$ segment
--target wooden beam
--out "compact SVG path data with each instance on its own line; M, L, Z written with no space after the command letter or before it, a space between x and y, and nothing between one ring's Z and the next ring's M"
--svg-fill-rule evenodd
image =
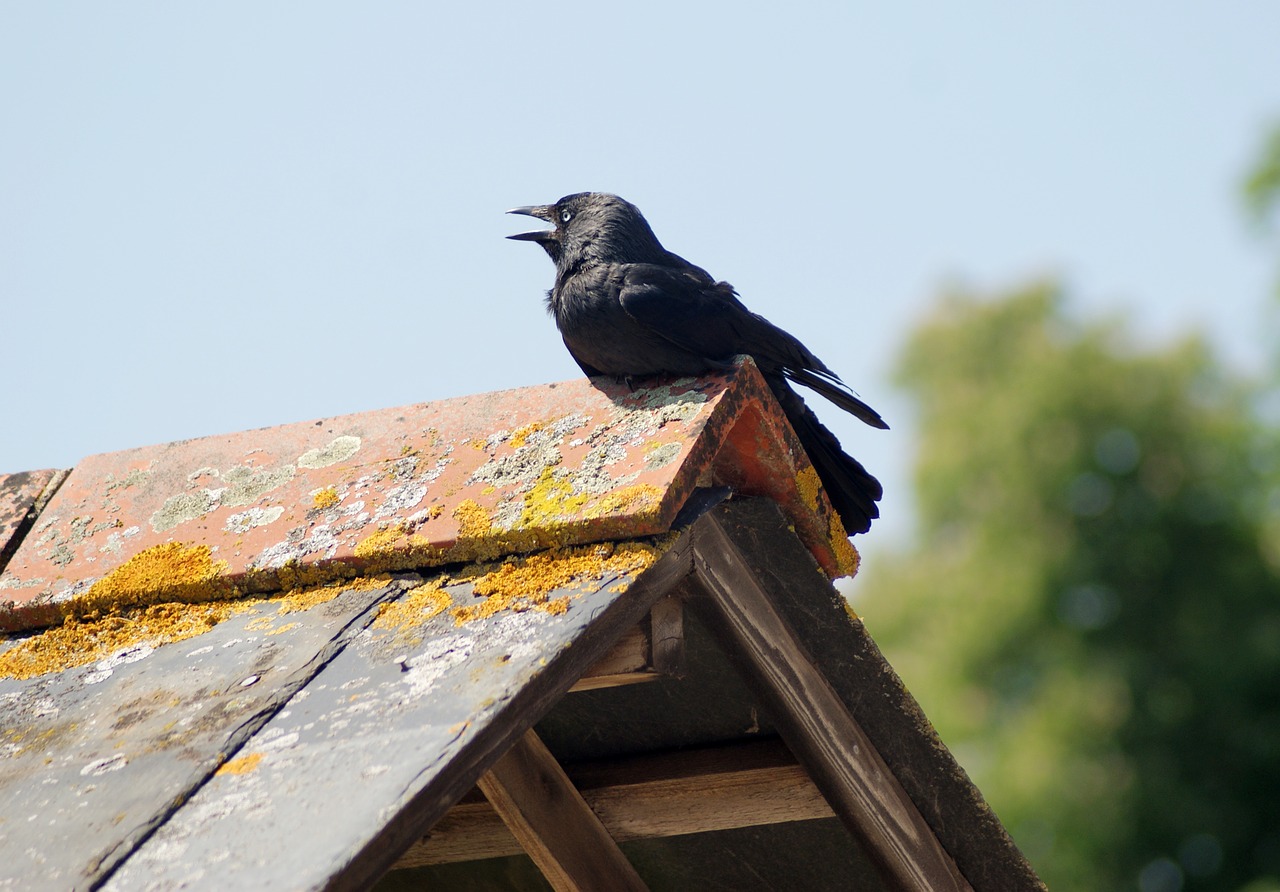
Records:
M570 689L571 692L596 689L650 681L659 677L652 669L652 649L646 623L642 622L625 633L607 654L589 667Z
M567 774L611 836L619 842L786 822L834 817L830 806L781 741L770 740L567 766ZM469 794L398 861L396 869L520 854L522 848L489 803L478 794Z
M493 807L557 892L592 892L597 889L639 892L648 888L534 731L530 729L481 777L478 784Z
M647 620L625 633L608 653L588 669L569 689L574 692L647 682L666 677L681 677L684 671L683 607L678 597L668 596L659 600L653 607Z
M650 613L652 664L655 671L662 675L672 677L683 677L685 669L685 642L683 624L683 604L677 596L669 595L655 603Z
M690 602L765 705L787 743L849 829L864 843L893 889L972 890L913 803L790 626L775 607L764 580L750 569L752 561L743 553L722 520L724 513L717 509L700 518L693 528L695 578L706 593Z

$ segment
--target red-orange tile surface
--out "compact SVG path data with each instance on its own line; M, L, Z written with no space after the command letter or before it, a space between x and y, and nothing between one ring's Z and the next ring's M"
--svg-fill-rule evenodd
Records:
M583 379L91 456L77 465L35 523L0 578L0 629L55 622L77 598L97 604L109 583L112 600L149 600L157 592L188 600L287 586L327 568L348 573L410 568L481 559L559 545L665 533L695 485L730 484L740 491L773 496L795 518L797 530L829 573L849 572L838 541L833 544L830 508L819 492L803 485L808 464L754 366L747 364L722 375L654 383L642 388Z
M3 569L3 557L9 554L17 544L16 540L37 500L48 486L60 472L46 469L34 471L5 474L0 474L0 569Z

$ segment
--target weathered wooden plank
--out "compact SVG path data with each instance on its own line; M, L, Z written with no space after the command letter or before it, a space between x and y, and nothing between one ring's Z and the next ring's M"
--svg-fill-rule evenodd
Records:
M684 674L685 662L685 651L683 625L683 606L679 598L670 595L655 603L650 615L653 666L656 671L667 676L680 677Z
M631 758L584 766L567 766L565 772L612 837L619 842L831 817L835 815L812 781L779 741L754 743ZM396 864L397 869L520 854L521 846L489 803L469 796L446 814L425 839L416 844Z
M572 685L571 691L588 690L649 681L657 677L653 672L650 640L648 632L643 623L625 632L622 637L602 658L591 665L580 679Z
M365 889L477 782L481 774L568 689L572 682L646 615L654 602L690 570L686 545L676 541L649 569L578 579L545 594L557 610L506 610L460 622L451 610L426 611L397 626L377 623L339 654L263 728L244 744L232 770L217 774L112 876L105 889L165 888L214 889L236 888ZM479 604L472 577L441 588L455 607ZM273 827L307 828L290 839L298 847L284 859Z
M658 680L664 676L651 670L624 672L613 674L605 674L585 675L572 685L570 692L578 692L596 690L645 683Z
M900 889L967 890L971 888L910 799L788 623L779 614L760 574L751 570L751 562L724 528L725 505L703 516L693 527L695 576L707 594L692 603L765 702L787 742L848 828L862 840L891 883ZM815 566L811 576L819 580Z
M592 892L597 889L639 892L648 888L534 731L530 730L480 778L478 785L511 832L557 892Z
M390 582L372 590L335 591L309 608L281 614L284 600L229 603L227 617L183 605L147 616L114 618L100 633L133 634L136 640L92 662L27 678L0 677L0 858L0 887L27 890L90 888L140 844L215 772L232 753L323 668L324 664L371 619L372 609L401 584ZM39 645L53 650L73 628L9 641L5 654L9 667L23 667L13 658ZM199 634L162 644L167 630L175 635L187 610Z
M450 809L431 830L428 836L416 843L397 860L392 869L404 869L436 864L460 862L522 854L524 850L506 824L483 794L476 790L474 797L470 795Z
M654 606L647 621L628 631L604 657L591 666L571 688L571 692L591 690L653 681L663 677L681 677L684 671L684 639L682 621L683 609L678 597L668 596L659 600Z
M768 582L775 609L811 652L821 654L821 669L849 711L870 738L971 886L984 892L1031 892L1045 887L982 796L936 734L929 721L877 647L861 620L847 613L844 597L820 577L811 555L787 532L788 520L768 499L739 499L721 506L718 523L742 555L747 571Z

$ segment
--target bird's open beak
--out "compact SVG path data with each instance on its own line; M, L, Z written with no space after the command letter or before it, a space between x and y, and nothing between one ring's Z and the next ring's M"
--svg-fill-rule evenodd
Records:
M548 222L552 222L552 210L550 206L526 206L511 209L506 212L510 214L517 214L534 217ZM506 237L515 240L524 240L542 243L551 241L555 239L555 230L536 230L511 235Z

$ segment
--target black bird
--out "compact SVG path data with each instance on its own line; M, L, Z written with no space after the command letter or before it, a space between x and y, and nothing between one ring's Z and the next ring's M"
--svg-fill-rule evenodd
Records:
M788 380L811 388L871 426L887 430L888 425L799 340L746 308L728 282L717 282L707 272L663 248L637 207L616 196L603 193L578 193L564 197L552 205L514 208L509 213L528 215L551 223L553 228L508 236L540 244L556 264L556 279L546 302L569 351L587 376L608 375L629 378L655 374L696 375L729 367L733 355L749 354L760 369L814 465L832 503L849 533L864 533L879 514L876 503L882 496L881 484L841 448L838 441L790 386Z

